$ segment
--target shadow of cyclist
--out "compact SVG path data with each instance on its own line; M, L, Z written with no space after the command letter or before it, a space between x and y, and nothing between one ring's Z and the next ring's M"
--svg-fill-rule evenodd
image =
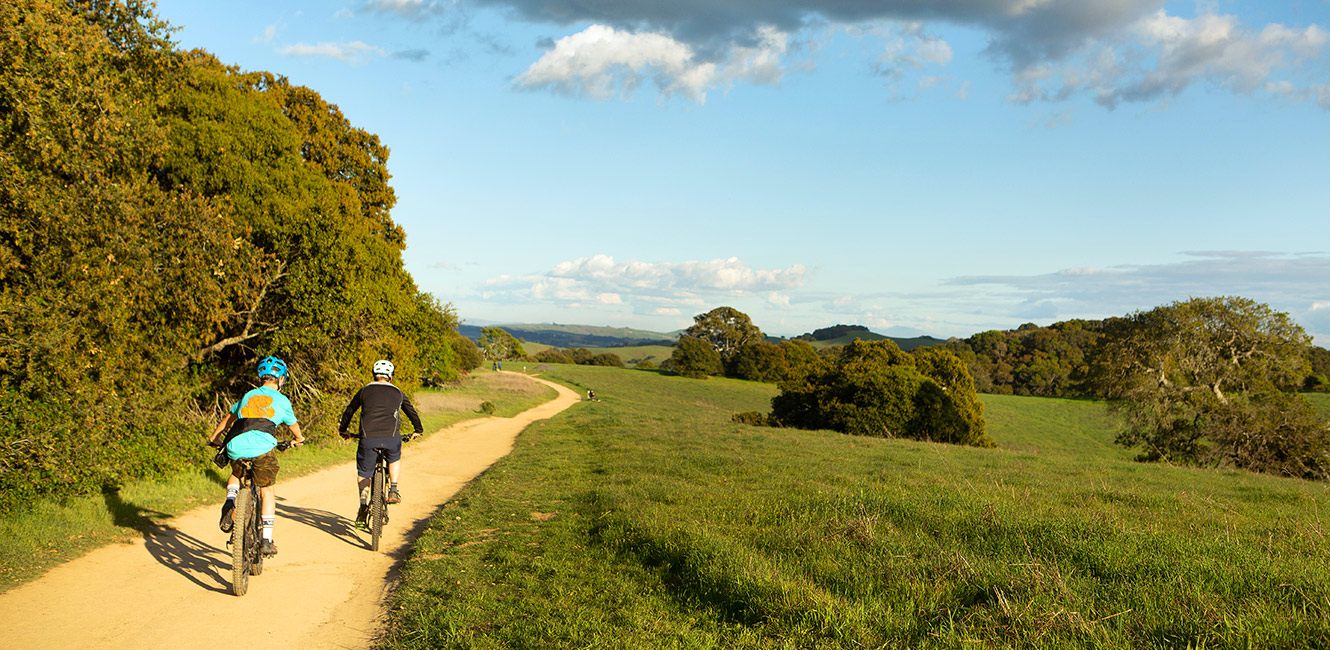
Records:
M351 545L364 548L369 548L368 543L361 539L353 526L353 522L345 517L329 511L317 509L296 507L283 503L284 498L278 497L277 512L284 518L306 525L330 535Z
M172 516L123 501L116 488L108 488L103 491L104 501L116 525L133 529L142 533L146 548L152 557L160 563L207 590L222 593L229 593L229 583L218 570L218 566L230 568L230 555L223 550L163 523Z

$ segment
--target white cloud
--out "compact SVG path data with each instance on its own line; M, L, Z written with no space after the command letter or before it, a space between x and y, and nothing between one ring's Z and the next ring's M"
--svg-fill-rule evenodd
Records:
M777 292L770 292L767 297L767 304L774 307L781 308L789 308L791 305L791 299L789 295L781 294Z
M874 73L885 79L894 92L908 73L918 72L930 66L947 66L953 58L953 51L950 45L940 37L926 32L922 23L912 22L895 26L883 34L870 29L870 34L880 36L884 41L881 53L874 66ZM938 75L920 76L916 85L920 91L926 90L943 80Z
M1016 88L1010 99L1023 103L1037 100L1058 101L1087 92L1103 105L1111 108L1123 102L1149 102L1171 97L1200 82L1244 95L1260 91L1292 99L1314 100L1330 109L1330 102L1321 102L1319 86L1294 81L1308 63L1317 60L1330 42L1330 32L1314 24L1300 29L1273 23L1255 31L1244 28L1236 16L1204 13L1192 18L1173 16L1161 9L1136 21L1121 33L1106 35L1083 46L1077 56L1060 62L1040 61L1018 68L1013 77Z
M279 48L278 52L283 55L296 56L319 56L333 58L343 62L356 64L361 63L368 58L376 58L386 56L387 52L381 48L358 41L343 43L322 42L314 45L299 43Z
M763 296L773 305L789 305L790 299L784 291L803 286L807 269L797 264L784 269L752 269L736 258L701 261L667 262L618 261L606 254L559 263L547 273L518 276L499 276L485 282L482 292L484 299L499 302L626 306L641 313L678 314L683 309L696 309L718 301L747 296Z
M789 47L788 35L771 28L760 29L754 46L733 46L727 59L719 61L704 60L690 46L662 33L621 31L604 25L592 25L581 32L562 38L515 80L516 87L532 89L538 88L601 99L631 95L642 83L651 82L663 96L678 95L704 104L708 90L739 81L770 84L779 82L783 74L781 59Z

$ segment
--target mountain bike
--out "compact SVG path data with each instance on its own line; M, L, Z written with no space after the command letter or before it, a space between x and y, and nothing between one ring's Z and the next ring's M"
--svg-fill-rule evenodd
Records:
M376 448L376 462L371 481L371 491L369 501L368 527L371 537L371 551L378 551L383 528L389 522L387 497L388 489L388 472L387 449ZM402 435L402 442L406 443L417 438L420 434Z
M247 591L249 576L257 576L262 573L263 565L261 526L261 500L259 488L254 480L252 459L238 460L244 469L241 478L241 490L237 496L233 517L233 523L231 538L228 542L232 555L232 590L235 596L243 596ZM291 448L292 442L283 440L276 447L280 452Z

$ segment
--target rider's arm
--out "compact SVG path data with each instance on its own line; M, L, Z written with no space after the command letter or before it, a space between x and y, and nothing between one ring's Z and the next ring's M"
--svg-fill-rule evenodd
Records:
M423 427L417 411L408 398L403 394L401 409L408 417L414 427L414 433L418 434L423 433Z
M293 423L287 426L295 437L294 444L298 445L303 444L305 440L299 423Z
M212 445L218 445L224 437L224 434L237 419L234 413L228 412L226 416L217 426L214 432L209 438L208 442Z
M339 430L339 434L348 434L351 419L354 414L362 405L362 391L358 390L345 409L342 415Z

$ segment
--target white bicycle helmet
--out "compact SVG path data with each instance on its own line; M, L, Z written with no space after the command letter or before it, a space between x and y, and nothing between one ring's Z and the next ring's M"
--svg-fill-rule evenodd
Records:
M387 360L379 360L374 363L372 370L372 374L376 376L385 376L389 379L392 379L395 368L394 364Z

